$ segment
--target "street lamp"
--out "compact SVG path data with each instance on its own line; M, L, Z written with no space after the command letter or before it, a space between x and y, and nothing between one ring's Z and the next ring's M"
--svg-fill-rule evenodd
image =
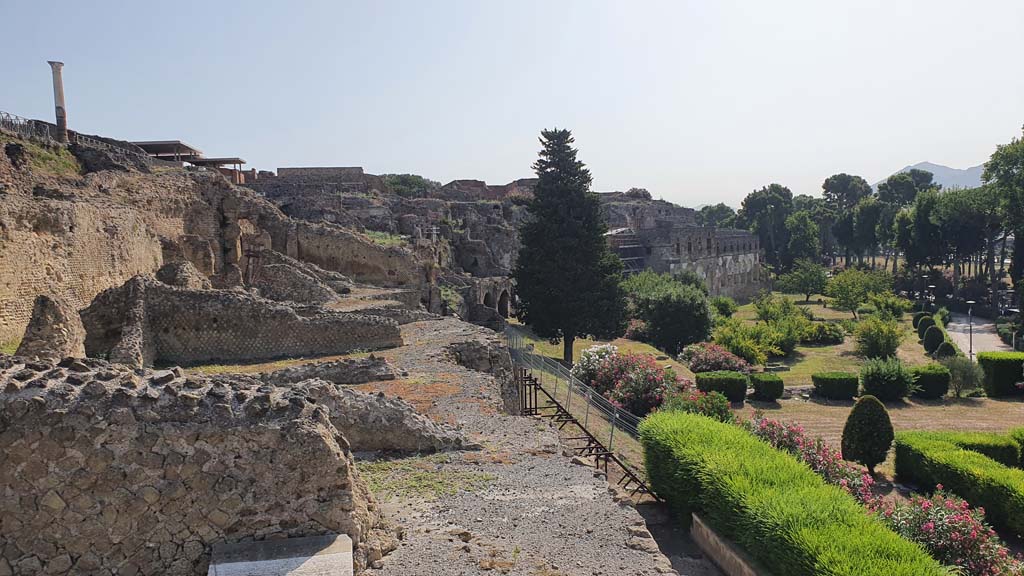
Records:
M933 303L936 285L932 284L928 286L930 294L928 298L928 305L930 311L933 307L934 309Z
M969 359L973 362L973 306L976 302L972 300L969 300L965 303L969 305L968 313L969 317Z

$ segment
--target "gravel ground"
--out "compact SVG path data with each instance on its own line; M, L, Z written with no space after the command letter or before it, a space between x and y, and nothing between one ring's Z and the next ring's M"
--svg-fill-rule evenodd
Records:
M395 466L417 466L443 474L451 489L435 486L435 494L429 497L401 495L402 489L381 498L389 520L405 529L402 545L366 574L394 576L447 576L493 573L540 576L641 575L672 574L699 576L718 574L689 544L684 532L674 529L661 511L645 510L659 539L655 541L643 517L629 502L611 491L603 475L566 457L556 430L542 420L501 414L498 387L491 375L466 369L443 357L444 345L474 339L483 329L450 319L403 325L405 346L382 353L409 376L397 381L365 384L361 388L401 395L434 418L461 426L471 439L483 445L483 450L392 461ZM462 477L485 478L466 490L457 486ZM409 480L408 493L428 483L421 477ZM671 561L659 550L659 540L672 557Z

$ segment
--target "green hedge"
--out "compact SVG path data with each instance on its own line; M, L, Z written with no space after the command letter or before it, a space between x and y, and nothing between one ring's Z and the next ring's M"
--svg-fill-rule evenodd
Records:
M827 372L812 374L812 381L816 393L821 396L829 399L846 400L851 399L857 394L859 381L858 374L842 372Z
M919 338L923 339L925 333L928 328L936 324L933 318L929 315L920 319L917 325L917 333Z
M929 399L942 398L948 393L951 379L951 373L946 367L936 363L919 366L910 367L911 372L916 376L916 389L913 395L917 397Z
M937 325L935 325L928 328L925 332L922 341L923 346L926 352L930 354L936 351L941 344L945 341L945 335L942 328Z
M826 574L834 576L921 576L945 574L940 565L918 546L900 537L867 512L851 496L826 482L791 455L777 450L734 425L724 424L698 415L676 412L658 412L645 419L639 426L648 478L652 489L680 515L697 510L718 533L736 543L773 574L795 576Z
M1020 463L1020 448L1009 437L990 434L972 434L916 431L896 433L895 442L895 471L900 480L916 483L929 489L939 484L968 501L974 507L984 507L987 519L997 527L1004 528L1019 536L1024 536L1024 470L1004 465L1015 455L1015 462Z
M1018 382L1024 381L1022 374L1024 367L1024 352L982 352L977 354L978 363L983 370L985 375L983 386L987 395L991 397L998 397L1024 394L1024 389L1017 386Z
M749 376L754 391L754 395L757 399L767 401L773 401L782 397L784 390L784 383L781 377L774 373L756 373Z
M953 357L957 355L957 348L949 341L947 340L942 342L933 354L933 357L937 359Z
M748 383L748 376L740 372L730 371L714 371L694 374L698 389L704 392L718 391L724 395L732 402L741 402L746 398Z
M1024 469L1024 427L1016 428L1012 430L1008 433L1009 437L1015 441L1019 447L1021 451L1021 459L1018 467Z

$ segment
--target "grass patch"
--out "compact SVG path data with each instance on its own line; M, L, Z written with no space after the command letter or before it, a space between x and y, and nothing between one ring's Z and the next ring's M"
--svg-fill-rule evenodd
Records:
M440 497L453 495L459 492L473 492L483 489L495 479L493 475L476 472L468 472L446 468L450 458L444 454L358 462L357 469L360 475L367 483L372 493L381 501L388 501L394 499L420 499L435 500Z
M11 355L14 355L21 342L21 338L17 338L4 342L0 342L0 353Z
M29 163L33 171L37 174L65 177L75 177L81 173L82 167L76 158L65 147L52 147L44 146L28 140L14 138L0 133L0 146L9 143L17 143L23 146L28 157Z
M388 247L399 246L403 246L407 245L407 239L403 236L380 231L367 230L364 233L372 242L378 245Z

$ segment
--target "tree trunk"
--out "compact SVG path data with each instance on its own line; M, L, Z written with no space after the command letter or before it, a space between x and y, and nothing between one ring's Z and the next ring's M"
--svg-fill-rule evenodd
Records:
M883 266L882 270L884 271L888 270L888 265L890 258L890 253L891 253L889 249L885 249L885 257L883 262Z
M568 335L563 337L563 360L566 365L571 367L573 364L573 350L575 335Z
M998 280L995 267L995 241L994 234L990 234L987 240L987 264L990 281L990 287L991 291L990 300L990 305L995 305L996 300L998 297Z
M959 294L960 267L961 261L959 254L955 254L953 261L953 294L954 300L958 298Z

